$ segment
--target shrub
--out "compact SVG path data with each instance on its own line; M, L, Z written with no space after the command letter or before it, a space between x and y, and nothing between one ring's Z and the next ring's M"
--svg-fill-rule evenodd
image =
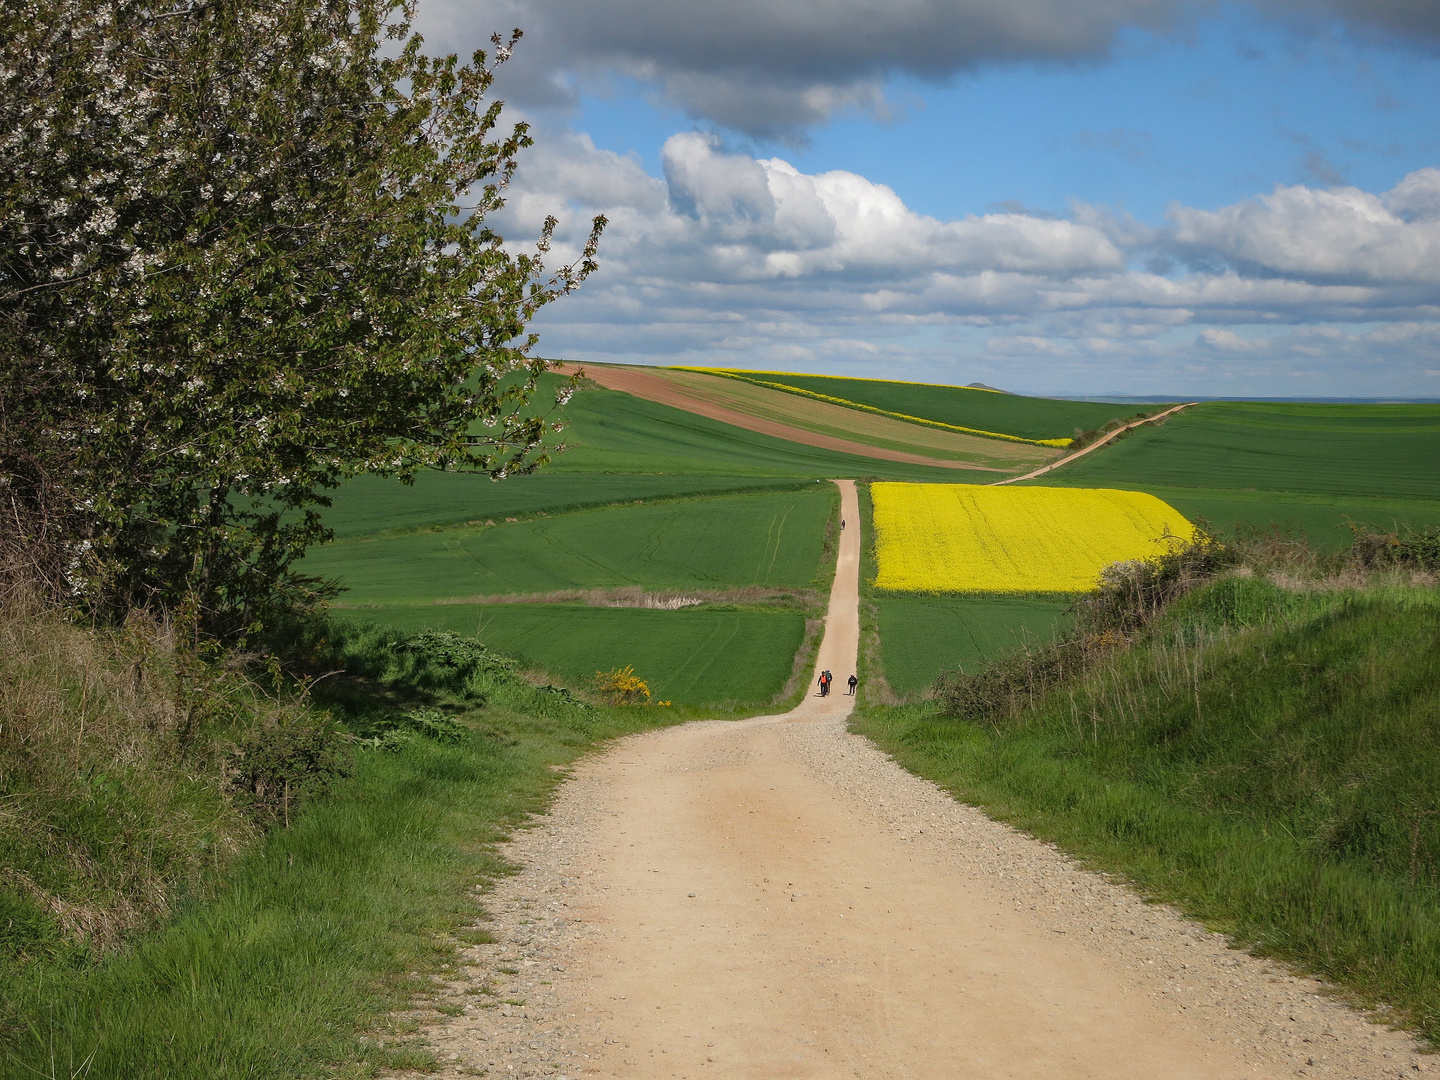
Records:
M606 696L611 705L638 705L649 704L651 700L651 691L646 682L634 673L633 664L622 668L617 668L607 672L596 672L594 681L597 691Z
M1380 532L1351 522L1352 535L1351 562L1361 568L1402 568L1429 571L1440 570L1440 525L1418 531L1411 529L1393 533Z
M1171 602L1234 563L1234 554L1211 533L1204 521L1197 523L1194 537L1187 541L1175 540L1169 550L1152 558L1115 563L1103 570L1099 587L1079 603L1079 624L1082 633L1130 635L1147 625Z
M327 715L298 710L272 714L244 733L226 756L231 788L239 797L239 802L259 824L289 826L292 816L304 801L324 793L335 779L349 774L351 762L343 735Z
M408 744L420 738L427 738L444 743L458 743L469 730L466 726L437 709L421 707L402 714L387 716L372 725L374 735L361 741L366 745L387 752L398 752Z

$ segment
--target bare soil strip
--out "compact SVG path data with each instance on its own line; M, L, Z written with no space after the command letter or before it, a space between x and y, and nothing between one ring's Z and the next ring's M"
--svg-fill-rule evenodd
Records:
M542 593L520 593L481 595L433 600L432 605L582 604L593 607L636 608L671 610L705 604L794 604L807 605L819 599L818 592L806 589L747 586L725 589L679 589L647 591L637 586L607 588L554 590Z
M1020 476L992 482L989 486L1000 486L1036 478L1072 462L1104 446L1124 433L1142 425L1157 423L1175 413L1199 403L1192 402L1177 405L1156 415L1132 422L1107 434L1093 443L1076 452L1033 471Z
M842 482L845 529L818 668L832 669L842 688L781 716L692 724L625 739L581 764L550 813L508 847L523 871L488 897L496 943L466 949L463 972L437 990L437 1011L415 1016L445 1064L440 1074L624 1078L1084 1078L1397 1077L1430 1071L1415 1043L1327 997L1322 987L1227 947L1224 939L1078 865L1052 848L956 802L844 729L851 701L842 691L856 652L859 536L854 484Z
M624 368L562 364L557 370L566 376L583 370L586 376L606 388L624 392L748 430L807 445L863 457L939 467L1002 473L1012 471L1004 466L945 458L864 443L803 428L715 401L714 396L653 373ZM1025 454L1027 462L1035 460L1029 451L1043 449L939 432L952 441L965 439L967 451L988 460L1003 460ZM866 415L840 406L827 406L843 414L843 421L853 431L877 418L900 428L915 427L923 435L910 437L910 442L930 441L930 429ZM777 391L768 391L779 398L809 405L826 406ZM992 444L1001 449L970 449L969 442ZM722 384L725 380L707 376ZM789 406L790 413L801 406Z

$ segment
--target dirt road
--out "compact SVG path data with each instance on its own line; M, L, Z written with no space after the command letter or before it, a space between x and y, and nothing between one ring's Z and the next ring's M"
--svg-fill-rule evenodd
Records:
M465 970L443 989L441 1006L454 1017L418 1016L451 1075L647 1078L1181 1078L1414 1076L1428 1068L1408 1038L1369 1023L1303 981L1227 948L1223 940L1077 866L1049 847L986 818L904 771L843 725L852 700L842 692L856 655L859 517L853 483L841 482L845 519L827 629L816 668L832 669L842 689L783 716L692 724L627 739L582 764L547 818L517 839L510 853L526 870L487 898L498 943L468 949Z
M1159 423L1173 414L1187 408L1193 407L1198 402L1191 402L1177 405L1152 416L1129 423L1109 433L1078 451L1023 475L993 482L988 486L1002 486L1039 477L1089 454L1099 449L1133 429L1148 424Z

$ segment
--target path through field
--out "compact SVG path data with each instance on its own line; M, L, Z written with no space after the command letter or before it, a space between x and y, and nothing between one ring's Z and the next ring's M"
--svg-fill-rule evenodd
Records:
M790 714L738 722L703 722L629 738L584 763L563 788L553 812L515 840L508 853L525 869L486 898L497 943L473 947L438 1003L454 1017L416 1016L445 1064L442 1075L644 1078L1179 1078L1415 1076L1429 1068L1409 1038L1375 1025L1321 994L1318 987L1227 948L1222 939L1078 867L1049 847L992 821L904 771L843 725L851 704L842 687L828 700L813 696ZM820 662L843 684L856 657L859 516L854 484L841 481L845 528Z
M1082 449L1034 470L1023 475L993 482L990 486L1001 486L1037 478L1092 453L1128 432L1138 427L1162 422L1170 416L1184 409L1193 407L1198 402L1190 402L1177 405L1152 416L1130 422L1108 433Z

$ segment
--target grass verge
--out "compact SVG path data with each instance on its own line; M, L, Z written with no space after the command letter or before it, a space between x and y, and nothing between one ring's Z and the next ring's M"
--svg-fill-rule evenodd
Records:
M1390 1017L1440 1045L1440 785L1440 596L1433 587L1297 592L1258 578L1227 577L1186 595L1139 637L1034 696L1024 708L1001 708L982 721L947 717L936 700L892 708L865 703L852 725L911 769L993 815L1063 847L1098 869L1123 874L1151 898L1167 901L1252 949L1329 980L1358 1003L1388 1008Z
M69 950L0 959L0 1076L116 1078L361 1077L383 1068L429 1068L429 1053L389 1019L393 1009L424 1000L433 978L453 963L452 931L483 916L481 892L509 870L494 846L530 814L542 809L559 778L553 766L564 765L604 739L689 718L685 709L590 707L556 688L531 685L481 648L451 635L424 634L395 644L393 630L336 627L301 644L316 664L348 669L314 687L313 702L343 718L356 746L352 773L235 861L215 899L182 909L167 927L110 956Z

